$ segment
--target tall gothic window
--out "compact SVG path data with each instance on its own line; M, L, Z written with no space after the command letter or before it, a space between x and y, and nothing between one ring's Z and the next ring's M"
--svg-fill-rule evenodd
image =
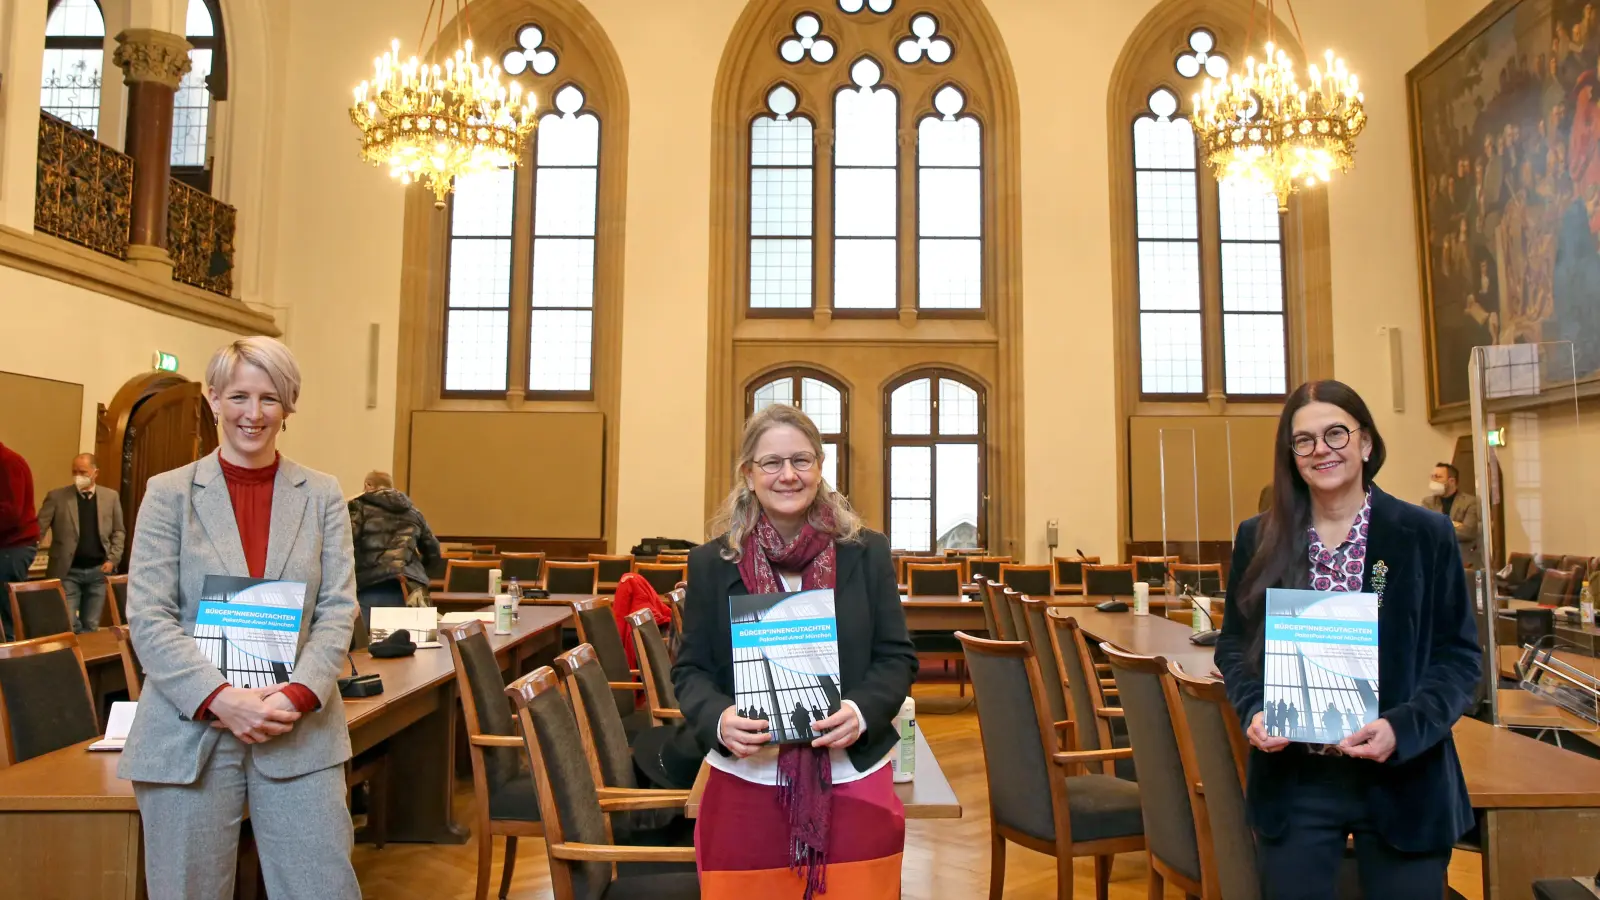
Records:
M849 418L849 395L846 387L828 374L809 367L793 367L763 374L752 382L747 392L746 415L751 415L774 403L782 403L797 407L812 419L821 434L825 455L823 474L826 481L841 493L848 494Z
M599 198L603 180L612 176L600 169L603 103L581 82L563 80L558 58L538 25L529 24L517 31L517 46L503 54L502 63L509 76L552 88L551 111L541 116L523 163L518 168L461 178L451 202L446 293L443 393L448 396L503 395L511 388L514 368L528 396L547 399L590 399L593 395L597 243L600 239Z
M1223 78L1230 66L1209 29L1192 29L1188 41L1131 125L1138 277L1138 314L1140 395L1149 399L1197 399L1218 395L1242 400L1278 398L1287 393L1288 369L1283 240L1275 197L1267 186L1217 182L1198 160L1195 136L1181 94L1193 94L1201 77ZM1207 367L1206 359L1220 354L1221 367Z
M173 135L170 160L175 177L190 181L209 166L208 136L211 115L212 91L208 81L220 56L221 36L221 23L212 4L215 0L189 0L185 30L186 38L192 47L189 53L192 68L181 80L174 99Z
M986 414L984 391L961 375L946 370L932 369L910 373L891 383L885 391L885 445L888 534L893 548L919 552L937 552L945 549L985 547L987 528L985 509Z
M902 306L928 311L982 311L985 306L983 134L963 89L947 82L957 50L932 13L912 15L908 32L893 39L893 54L882 58L870 50L850 60L836 59L839 39L827 33L821 13L806 11L794 16L791 33L778 44L777 55L793 78L770 89L765 110L750 122L747 304L753 314L804 315L825 304L845 314L889 315ZM838 0L838 13L867 19L891 11L893 0Z
M41 109L93 134L97 131L105 53L105 26L103 14L96 0L58 0L51 8L47 19L41 97Z

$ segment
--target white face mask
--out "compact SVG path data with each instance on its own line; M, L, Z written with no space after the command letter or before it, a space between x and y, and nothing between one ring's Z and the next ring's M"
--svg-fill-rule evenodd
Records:
M1429 489L1432 495L1437 496L1443 496L1446 491L1446 484L1435 481L1429 481Z
M74 482L76 489L80 492L88 491L91 487L93 483L92 479L88 476L84 475L74 475Z

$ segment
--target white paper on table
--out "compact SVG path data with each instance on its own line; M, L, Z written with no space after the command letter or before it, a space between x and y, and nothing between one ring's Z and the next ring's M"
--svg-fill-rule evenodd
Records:
M92 751L119 751L123 749L135 717L137 702L119 701L113 703L108 719L106 733L102 739L91 744L88 749Z
M437 607L372 607L369 630L370 640L375 643L388 637L393 631L406 629L419 649L440 648L437 632L440 622Z
M449 625L460 624L473 621L479 621L493 624L495 615L494 611L468 611L464 612L453 612L443 615L439 620L439 625Z

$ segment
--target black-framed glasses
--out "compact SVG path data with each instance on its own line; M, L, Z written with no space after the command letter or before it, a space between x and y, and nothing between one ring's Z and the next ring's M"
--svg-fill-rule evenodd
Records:
M803 472L811 469L818 463L816 454L801 452L788 457L774 456L755 461L754 464L764 472L768 474L777 474L782 471L785 463L789 463L797 472Z
M1323 432L1321 439L1324 445L1331 450L1340 450L1348 446L1352 433L1360 428L1351 429L1341 425L1333 425ZM1318 438L1314 434L1296 434L1292 439L1291 447L1294 454L1300 457L1307 457L1314 454Z

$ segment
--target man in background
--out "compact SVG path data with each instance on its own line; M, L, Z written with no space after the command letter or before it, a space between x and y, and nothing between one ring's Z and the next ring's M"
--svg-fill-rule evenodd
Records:
M428 606L426 566L440 560L440 545L424 518L405 494L394 489L391 475L374 470L365 477L363 494L349 501L355 557L358 600L369 625L371 607Z
M38 513L39 534L50 532L52 536L46 575L62 581L76 632L96 631L99 627L106 597L105 575L113 573L121 559L127 537L118 492L97 485L98 470L95 455L84 453L75 457L72 464L73 484L50 491Z
M1453 522L1463 561L1475 567L1481 564L1480 531L1480 511L1478 499L1459 490L1459 469L1452 464L1440 462L1434 468L1429 487L1430 493L1420 504L1430 510L1444 514Z
M36 553L40 532L34 504L33 477L25 459L0 443L0 593L0 631L5 642L12 640L13 632L7 584L25 582Z

